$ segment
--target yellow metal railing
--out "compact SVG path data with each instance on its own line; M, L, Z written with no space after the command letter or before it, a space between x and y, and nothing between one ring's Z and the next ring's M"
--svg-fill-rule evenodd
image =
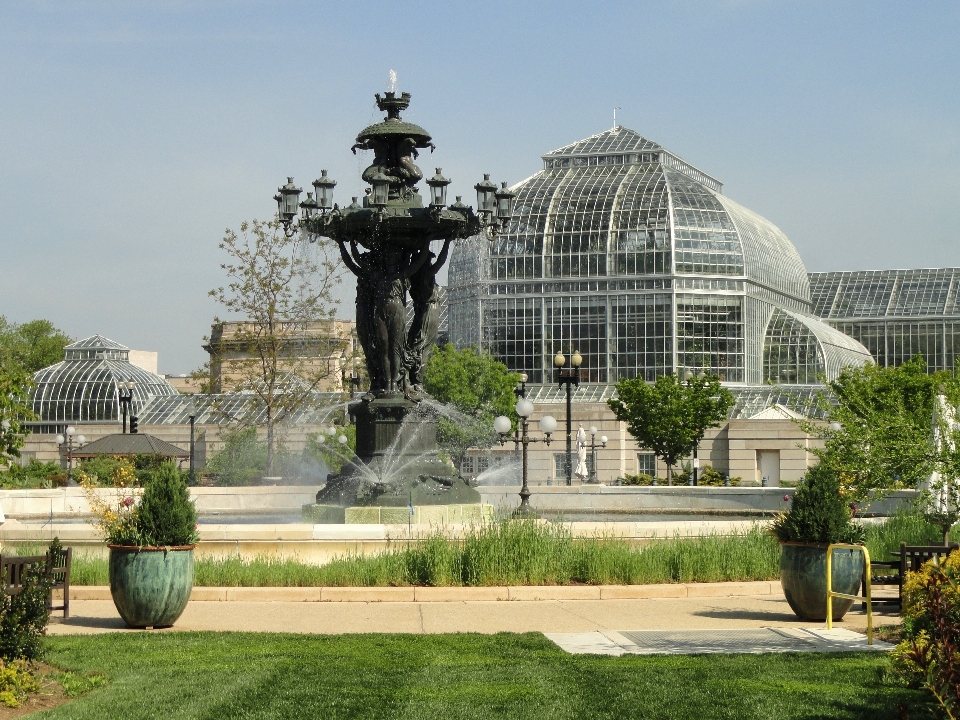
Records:
M865 546L849 544L838 543L828 545L826 559L826 585L827 605L826 612L827 630L832 629L833 619L832 598L837 597L854 600L865 600L867 608L867 630L868 646L873 644L873 628L871 590L871 568L869 552ZM843 549L856 550L863 553L865 566L865 596L851 595L832 591L832 552L836 549Z

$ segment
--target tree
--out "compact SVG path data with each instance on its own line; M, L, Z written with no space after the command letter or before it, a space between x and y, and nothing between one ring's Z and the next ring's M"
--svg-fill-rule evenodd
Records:
M454 414L439 417L437 428L439 446L450 454L457 468L462 468L468 448L484 448L492 446L498 437L492 427L495 416L511 414L516 400L513 389L519 381L519 376L489 355L480 353L472 348L457 350L449 343L431 354L424 373L424 389L438 402L454 406Z
M254 221L241 223L239 236L229 228L219 246L230 258L221 267L230 279L229 285L209 291L209 295L241 320L234 335L208 342L213 362L221 360L220 391L242 394L249 401L239 405L213 401L219 412L239 427L266 426L266 474L273 475L277 425L313 402L320 383L334 371L330 366L303 352L307 330L319 323L330 323L328 357L346 349L346 342L335 338L332 329L336 305L331 293L340 278L329 241L322 238L310 246L303 236L287 237L275 218L269 222ZM223 372L222 359L230 352L229 372ZM224 322L216 317L215 325Z
M627 429L640 445L651 450L666 463L668 472L668 484L672 484L672 469L679 459L689 454L703 439L706 429L718 426L726 417L734 402L732 394L720 385L719 377L701 374L682 382L673 375L660 375L652 385L639 378L619 380L616 389L618 396L607 401L618 420L627 422Z
M32 384L31 375L21 366L9 360L0 359L0 463L7 465L12 458L20 458L19 448L23 447L26 431L23 422L34 417L29 401L29 390Z
M13 323L0 315L0 357L19 366L30 375L47 366L63 361L63 348L73 341L70 337L58 329L48 320L36 320L21 324Z
M798 425L807 433L824 441L824 447L809 449L820 461L836 470L842 479L842 490L849 501L858 503L869 498L878 499L892 490L915 487L933 473L938 461L933 441L933 420L938 387L944 385L954 401L958 400L957 383L947 372L927 374L924 360L918 355L896 367L880 367L874 364L844 368L836 379L826 382L826 389L818 396L817 405L827 421L797 420Z

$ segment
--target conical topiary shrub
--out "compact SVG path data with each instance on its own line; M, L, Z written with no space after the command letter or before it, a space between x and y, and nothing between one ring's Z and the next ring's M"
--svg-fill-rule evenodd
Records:
M141 501L137 509L137 524L143 544L157 546L181 546L193 544L197 538L196 521L196 511L193 503L190 499L188 488L179 471L171 461L163 464L145 486Z
M823 465L818 465L808 471L806 476L798 485L789 511L777 517L771 527L773 534L782 542L829 544L834 543L862 543L864 536L863 528L852 521L849 505L842 499L839 474L834 470Z

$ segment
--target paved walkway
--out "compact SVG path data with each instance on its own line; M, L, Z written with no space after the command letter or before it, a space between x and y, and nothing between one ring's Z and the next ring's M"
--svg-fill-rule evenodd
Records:
M823 630L825 623L803 623L793 613L781 595L768 594L747 596L585 600L481 600L437 602L319 602L191 601L173 630L282 632L328 634L355 633L451 633L542 632L551 637L579 635L592 637L558 642L564 648L593 643L594 651L606 650L615 654L640 652L645 642L641 631L658 631L662 652L664 637L675 647L700 643L700 648L689 652L708 652L703 647L718 643L730 652L768 652L774 649L744 650L744 643L757 645L759 636L733 642L734 636L716 635L717 631L729 632L773 628L786 631L772 638L794 650L838 650L837 644L819 643L809 633L796 636L789 633ZM56 612L48 629L49 635L139 631L126 629L110 600L71 600L71 617L63 621ZM865 632L866 614L854 609L835 628ZM899 623L898 614L875 612L877 625ZM662 634L688 630L685 637ZM848 641L846 649L856 649Z

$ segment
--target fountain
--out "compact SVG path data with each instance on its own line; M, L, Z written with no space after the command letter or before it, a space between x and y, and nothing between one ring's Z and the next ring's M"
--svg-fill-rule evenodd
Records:
M478 199L477 213L458 198L447 207L446 192L449 182L438 167L434 176L426 180L430 196L426 208L416 186L424 174L414 162L420 149L435 149L430 136L422 127L403 121L399 114L410 105L410 93L396 94L393 75L390 92L375 96L378 108L388 114L383 121L361 130L351 151L373 150L373 163L362 172L362 179L371 186L361 204L355 199L344 209L332 203L333 180L325 172L313 184L317 193L298 203L300 191L290 178L276 197L285 231L329 238L337 243L344 265L357 276L356 315L358 337L364 351L370 386L360 401L349 405L348 411L357 429L356 457L318 492L316 505L306 507L304 512L318 522L343 522L344 508L360 506L402 509L405 513L419 506L456 506L461 517L467 505L480 510L480 495L437 455L436 409L423 389L423 370L436 340L439 317L439 289L435 276L446 261L450 243L485 232L491 239L512 214L514 194L503 184L499 189L487 176L475 186ZM413 319L407 326L406 311L408 299L413 305ZM430 250L433 241L444 243L438 255Z

